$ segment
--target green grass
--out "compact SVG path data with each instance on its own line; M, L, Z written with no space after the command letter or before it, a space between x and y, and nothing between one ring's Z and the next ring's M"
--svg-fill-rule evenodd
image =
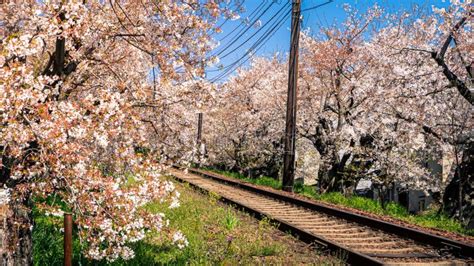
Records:
M454 219L450 218L443 214L438 214L436 209L430 209L420 214L411 214L402 206L393 202L387 203L384 210L379 201L374 200L358 196L347 197L340 193L334 192L322 194L318 194L313 187L300 184L295 184L294 189L295 193L314 199L325 202L357 209L380 215L385 215L390 217L399 219L406 222L424 227L438 229L470 236L474 236L474 230L466 230L459 222ZM215 172L230 177L236 178L251 183L271 187L277 189L281 189L281 181L268 177L263 177L252 179L237 173L206 168L205 170Z
M33 260L35 265L63 265L63 240L62 231L63 221L61 217L47 216L40 213L36 210L34 210L34 219L35 223L33 233L32 231L33 245ZM76 237L73 243L74 249L73 264L77 265L80 259L79 252L80 244Z
M229 209L226 214L224 218L223 223L224 227L229 231L231 231L235 228L237 227L240 222L240 221L233 212Z
M151 233L142 241L130 246L136 251L136 257L129 261L116 261L111 265L222 265L275 264L279 265L294 264L310 264L314 265L331 264L340 264L339 259L321 255L310 249L300 242L276 229L265 219L258 221L251 217L219 202L219 196L215 194L201 194L184 185L176 185L181 193L181 206L175 209L168 209L165 205L158 203L149 204L146 209L151 212L163 212L170 221L170 228L180 229L189 241L189 246L181 250L171 244L171 240L161 234ZM47 216L35 210L35 220L36 224L33 231L34 255L34 265L62 265L63 250L62 233L60 229L62 225L62 218L58 217ZM74 244L74 255L73 264L78 265L79 261L84 265L106 265L106 261L96 262L91 262L80 256L80 244L76 237Z
M393 202L387 203L385 209L383 209L379 201L372 200L367 198L356 196L346 197L340 193L333 193L335 192L318 195L314 198L322 201L366 211L371 213L389 216L395 218L414 224L424 227L439 229L451 232L453 232L465 235L474 236L474 230L470 230L464 229L461 223L443 214L438 214L436 209L431 209L416 215L410 213L402 206Z
M253 184L271 187L275 189L282 189L282 182L271 177L263 176L262 176L258 178L250 178L243 175L239 173L221 170L219 170L211 168L202 168L203 170L210 171L227 176L233 178L239 179Z

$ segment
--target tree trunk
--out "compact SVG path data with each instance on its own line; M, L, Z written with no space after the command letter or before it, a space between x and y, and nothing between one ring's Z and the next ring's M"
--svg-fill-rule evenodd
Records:
M349 189L354 185L348 179L346 173L346 165L349 158L351 154L346 152L340 161L336 158L332 159L333 163L328 167L324 167L324 166L320 168L319 180L318 180L321 191L332 192L339 192L343 193Z
M10 266L23 265L32 265L32 252L33 248L32 239L32 228L33 222L31 209L28 200L22 201L15 201L13 200L8 203L0 205L0 254L1 254L0 265Z
M474 197L474 141L466 145L468 146L464 149L461 161L455 170L455 175L446 188L443 196L444 210L445 213L452 217L456 217L467 226L468 229L474 229L474 204L473 206Z

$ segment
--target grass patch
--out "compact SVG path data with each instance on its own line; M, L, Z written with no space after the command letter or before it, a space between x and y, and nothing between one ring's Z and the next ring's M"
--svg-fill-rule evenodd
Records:
M239 173L221 170L219 170L211 168L202 168L202 170L214 172L225 176L233 178L238 179L257 185L259 185L271 187L275 189L281 189L282 185L281 181L278 180L271 177L266 176L262 176L258 178L250 178L243 175Z
M419 214L411 214L402 206L396 203L391 202L387 203L385 209L383 209L379 201L373 200L368 198L357 196L346 197L340 193L332 192L333 193L319 194L312 198L326 202L349 207L356 209L365 211L376 214L383 215L399 219L406 222L424 227L444 230L470 236L474 236L474 230L466 230L459 222L454 219L450 218L443 214L438 214L437 210L432 208Z
M144 240L131 245L136 253L136 257L129 261L116 261L111 265L234 265L275 264L279 265L294 264L330 265L341 264L337 258L320 255L295 239L273 227L266 219L258 221L251 217L219 202L219 196L215 194L205 194L199 193L185 185L176 184L181 194L181 206L175 209L168 209L166 205L155 203L146 206L147 210L155 213L163 212L170 221L170 227L181 230L189 242L189 246L181 250L171 244L169 240L156 233L150 233ZM62 226L62 218L49 216L35 211L35 220L36 224L33 231L34 255L34 265L62 265L63 243L61 230ZM96 262L91 262L80 256L80 244L75 238L74 247L74 259L73 264L92 265L106 265L106 261Z
M63 234L62 230L63 226L63 221L62 217L48 216L40 213L36 210L33 211L35 225L32 233L33 243L33 260L35 265L63 265L63 258L64 254L63 245ZM73 243L74 248L73 253L73 265L77 265L81 259L79 254L80 244L76 237Z
M334 192L322 194L318 194L313 187L297 183L294 187L294 192L310 198L325 202L348 207L376 214L383 215L399 219L406 222L424 227L444 230L470 236L474 236L474 230L466 230L457 220L450 218L443 214L438 214L436 209L430 209L422 213L414 215L409 213L404 207L396 203L391 202L386 204L385 210L378 201L363 197L357 196L347 197L340 193ZM254 184L266 186L276 189L281 189L281 182L270 177L248 178L238 173L234 173L226 171L222 171L209 168L205 168L204 170L210 171L230 177L235 178Z

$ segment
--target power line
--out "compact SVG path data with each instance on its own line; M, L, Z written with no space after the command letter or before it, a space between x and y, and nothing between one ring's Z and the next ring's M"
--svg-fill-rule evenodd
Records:
M219 29L223 27L230 19L230 17L227 17L221 24L216 27L217 28ZM244 4L246 0L242 0L242 2L235 8L233 12L237 12ZM209 35L213 35L217 32L215 31L211 34ZM240 27L240 24L239 25Z
M262 1L259 6L255 9L254 10L248 17L249 20L253 19L253 15L257 12L261 12L259 11L263 8L266 1ZM231 31L219 40L219 41L223 41L225 39L233 33L243 25L245 25L246 24L242 22Z
M254 54L260 50L263 46L276 32L282 25L285 20L285 16L281 17L281 15L278 20L271 25L274 26L265 31L265 32L242 56L230 64L222 68L218 69L207 70L207 72L214 72L221 71L223 72L210 80L210 82L215 82L220 80L226 77L234 71L243 65L249 60L251 59L250 54ZM225 54L222 58L226 57L241 47L260 32L267 24L242 43L236 48L229 52ZM333 2L333 0L329 0L321 4L308 8L302 10L301 12L316 9L323 6ZM286 5L284 5L268 22L272 21L284 9ZM237 39L241 37L241 33L237 38L234 37L233 39ZM284 12L284 15L288 14L290 12ZM259 15L259 17L264 14L263 13ZM268 10L268 6L267 8L264 13ZM223 53L221 51L219 54ZM225 48L228 49L228 47Z
M268 25L269 25L271 21L277 17L283 11L285 10L283 9L289 5L283 5L281 9L274 15L268 21L265 25L261 27L253 34L243 42L239 45L219 58L221 59L226 58L226 57L234 52L245 44L255 36Z
M208 72L224 71L222 73L212 79L211 82L215 82L224 78L240 67L248 61L252 57L247 57L250 53L255 53L260 50L265 43L269 40L282 25L286 18L281 18L278 22L273 24L275 26L264 33L264 35L259 38L245 54L235 61L227 66L221 69L208 70ZM334 1L333 0L329 0L325 2L302 10L300 11L303 12L313 10L326 5ZM223 58L229 54L231 54L227 53ZM244 62L240 60L245 59ZM243 44L239 45L240 48ZM243 43L245 43L249 40L247 40ZM232 52L236 50L234 48ZM257 34L253 34L252 37L255 35ZM276 16L275 15L272 19Z
M212 80L211 81L211 82L215 82L227 76L247 62L252 57L248 57L251 53L255 53L259 51L263 46L276 32L283 24L285 21L285 19L279 20L279 24L275 25L271 30L268 35L264 36L257 41L246 53L237 60L225 68L227 70L221 74L217 77ZM240 60L245 59L244 62Z
M217 69L211 69L206 71L211 72L213 72L225 70L225 71L231 68L236 64L242 59L242 57L237 60L223 68ZM261 36L257 41L257 42L252 45L253 48L260 40L261 42ZM260 32L266 25L260 29L259 30L258 32ZM266 34L270 31L268 30L263 34ZM250 49L246 54L252 52ZM272 21L275 16L274 17L268 22ZM277 1L273 1L275 4L275 2L278 3ZM267 25L270 24L269 22ZM275 23L272 24L275 25ZM283 8L285 7L284 5ZM279 13L281 10L278 12Z
M247 31L251 29L260 18L273 6L274 2L271 2L269 6L266 8L254 19L252 21L249 25L238 32L236 36L231 39L228 43L228 45L221 49L218 53L213 55L214 56L218 56L220 55L235 44L237 40L241 38Z
M300 12L303 12L319 8L320 7L324 6L334 1L335 0L329 0L321 4L311 7L301 10Z
M277 1L273 0L270 4L261 14L260 11L265 7L265 3L268 1L267 0L263 0L257 8L256 7L248 17L249 20L253 20L246 28L242 29L238 32L237 36L232 38L228 43L227 47L224 48L220 51L222 52L231 47L235 41L239 38L255 24L258 19L264 14L268 11L268 9ZM218 41L220 41L224 40L243 25L246 25L243 23L241 23L231 31L225 36ZM215 56L219 55L220 54L215 54L207 57L206 60L208 60ZM181 66L176 69L178 73L185 73L180 71ZM207 70L212 72L216 71L220 71L218 70ZM254 21L253 19L259 14L257 18ZM243 34L241 30L246 30Z
M251 54L251 53L255 53L263 47L263 46L276 32L284 23L286 19L286 15L289 14L290 10L287 10L287 12L284 12L277 21L273 23L273 27L269 29L251 46L245 54L231 64L224 68L224 72L220 74L216 77L211 80L211 82L215 82L225 77L236 69L240 67L248 61L251 58L247 56ZM240 61L244 59L244 61Z

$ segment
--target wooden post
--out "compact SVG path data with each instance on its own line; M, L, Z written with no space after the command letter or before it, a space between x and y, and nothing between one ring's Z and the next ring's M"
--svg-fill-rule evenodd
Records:
M64 216L64 266L72 266L72 225L73 223L72 218L72 214L69 213L65 213Z
M202 154L201 154L202 136L203 117L203 113L198 113L198 122L197 141L197 147L198 163L198 167L201 167L201 160Z
M296 133L296 120L297 98L298 61L299 38L300 30L301 0L293 0L292 5L291 39L290 47L289 68L288 87L287 106L286 119L284 160L283 165L283 190L291 192L293 191L293 187L295 172L295 155Z
M154 58L154 54L151 54L152 68L153 84L153 99L155 102L156 98L156 76L155 71Z
M202 129L203 117L203 113L198 113L198 124L197 139L197 143L199 147L202 141Z

